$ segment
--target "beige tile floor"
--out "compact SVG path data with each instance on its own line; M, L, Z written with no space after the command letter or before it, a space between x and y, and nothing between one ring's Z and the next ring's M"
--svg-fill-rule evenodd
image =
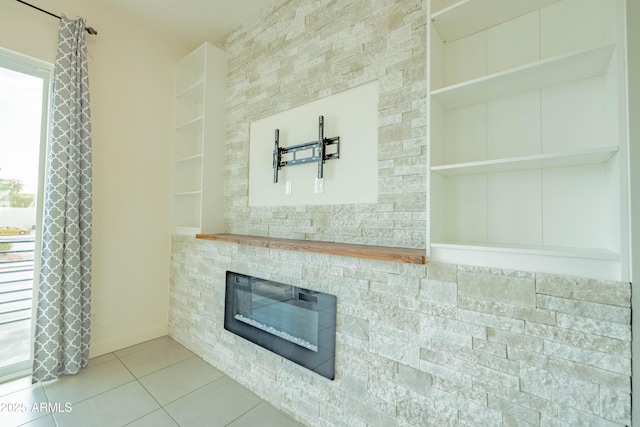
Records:
M31 386L28 377L0 385L0 426L59 427L120 426L143 427L193 426L266 427L292 427L300 425L201 359L169 337L162 337L89 360L89 366L79 374Z

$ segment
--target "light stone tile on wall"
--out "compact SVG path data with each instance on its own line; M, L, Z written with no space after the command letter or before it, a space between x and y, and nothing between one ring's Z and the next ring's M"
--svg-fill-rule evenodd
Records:
M375 220L353 226L316 224L310 228L285 218L265 229L262 218L252 214L254 209L247 206L248 180L248 124L252 121L376 80L381 88L379 111L382 118L387 109L403 106L397 119L390 122L380 120L378 160L383 160L390 144L395 144L394 156L411 160L406 166L389 168L379 163L379 170L389 170L391 175L380 173L379 192L390 197L368 207L374 215L385 212L390 202L392 211L399 213L424 212L426 205L425 149L426 143L426 18L424 1L409 0L372 7L370 0L352 0L340 2L321 3L310 1L285 2L261 21L253 21L261 30L244 26L218 43L229 55L228 76L226 170L246 172L227 174L225 186L227 230L232 233L248 232L279 237L320 239L334 241L397 246L424 247L426 224L426 216L411 218L408 222L390 223L385 227ZM349 204L335 209L330 218L335 221L352 220ZM398 203L407 191L416 194L414 205ZM379 233L384 228L391 230L400 228L408 233ZM309 211L306 218L311 221L312 215ZM240 216L248 210L249 216Z
M540 425L538 424L534 424L528 423L522 420L505 413L503 413L502 416L503 417L502 424L505 427L536 427Z
M438 391L438 393L445 393L461 400L467 400L477 405L483 406L487 406L488 400L487 393L475 387L470 387L459 383L448 381L447 379L437 376L439 377L433 377L433 389Z
M597 416L577 410L567 406L561 406L559 410L559 419L564 421L571 426L589 426L591 425L601 427L622 427L629 424L623 424L607 420Z
M477 271L462 271L458 273L458 277L459 295L471 298L500 302L508 304L536 307L535 280L532 276L519 277L510 273L505 274L501 271L496 274L486 273L481 270Z
M625 324L629 324L631 319L629 311L623 307L575 300L544 295L538 295L538 307L540 308L573 315L607 321L615 323Z
M419 296L421 300L428 302L440 307L457 307L457 287L456 283L441 281L430 279L426 279L421 281Z
M504 358L508 357L507 356L507 346L503 344L495 343L490 341L484 340L479 339L474 337L472 340L472 348L477 351Z
M367 341L369 340L370 329L368 320L362 319L347 315L339 314L337 316L337 320L336 327L343 333L362 340Z
M631 354L631 345L629 341L618 340L597 335L558 327L527 322L526 327L526 333L529 335L554 341L560 343L595 351L601 351L606 354L629 358Z
M509 318L507 317L470 311L458 308L458 319L467 322L491 327L495 329L506 330L516 333L523 334L525 329L525 322L522 320Z
M617 391L601 387L600 392L600 406L601 416L606 419L615 422L626 425L631 425L631 414L630 410L631 406L631 397L630 393Z
M423 339L428 338L433 340L437 340L471 348L472 348L473 344L473 336L462 333L452 332L448 330L438 328L438 327L433 328L429 327L421 327L421 333L420 338Z
M622 425L630 423L630 283L606 282L547 274L441 264L416 265L243 246L174 235L171 242L169 334L214 366L307 426L340 427L537 425L544 426ZM278 0L219 42L228 55L227 120L225 159L225 216L227 232L315 240L423 248L426 240L426 128L427 124L426 81L426 0ZM378 81L378 203L356 205L248 207L249 122L373 81ZM230 270L337 295L336 379L332 382L224 330L224 271Z
M628 358L612 356L606 354L599 351L588 350L583 348L575 347L550 341L545 341L544 348L544 354L580 363L616 373L624 374L629 372L631 368L631 360Z
M459 425L458 415L458 411L455 407L447 405L436 398L427 395L415 393L407 390L406 394L399 396L397 405L398 411L398 421L404 423L397 425L420 426L449 426L454 427Z
M628 307L630 303L631 293L631 289L626 286L622 286L618 283L598 280L560 276L556 276L545 274L538 274L536 282L537 292L540 294L566 298L588 302Z
M531 352L542 353L544 342L542 339L526 335L518 334L503 330L491 328L487 328L487 340L505 345L510 349L521 348L525 349Z
M525 350L515 348L508 350L508 358L522 362L524 366L533 366L547 370L556 374L578 378L584 378L588 379L595 384L623 392L629 391L630 383L630 376L625 374L618 374L575 362L535 353L531 353Z
M549 398L559 403L593 414L599 413L599 389L597 385L591 382L576 379L569 376L551 372L546 370L531 366L524 366L520 375L521 387L522 391L541 397Z
M398 364L398 370L395 376L395 381L397 385L421 394L426 394L433 384L433 376L427 373L403 364Z
M558 409L557 403L546 398L542 398L519 390L507 389L499 389L495 390L487 391L489 396L496 396L514 404L533 411L541 413L541 420L546 417L550 419L557 419ZM485 390L481 385L478 389Z
M496 286L492 279L515 288L538 278L534 275L441 265L411 266L397 263L248 247L176 236L172 244L170 334L208 361L299 421L311 426L391 425L406 426L441 425L535 425L539 413L539 425L623 425L630 413L630 337L624 325L580 316L568 317L555 325L526 320L522 317L545 322L564 313L504 302L502 297L477 299L461 295L459 278L473 271L475 282ZM336 381L329 381L223 330L223 272L231 266L244 266L255 275L288 283L302 282L306 287L336 294L338 303L336 350ZM525 330L517 332L497 329L496 318L525 323ZM583 302L574 293L572 301L602 305L591 295ZM406 298L394 294L403 288L409 292ZM370 284L389 286L390 294ZM452 310L438 315L440 305ZM606 325L621 325L619 332ZM428 274L446 280L427 279ZM586 319L573 324L572 318Z
M363 303L369 314L368 315L373 324L373 330L377 330L378 333L392 336L398 333L402 334L406 333L410 333L413 341L417 346L421 342L414 339L420 331L420 313L415 311L407 310L400 308L393 300L385 304L386 296L375 293L369 293L367 294L374 297L375 301L370 301L368 296L363 297Z
M575 316L564 313L557 313L556 317L557 321L557 326L564 328L569 328L584 332L590 332L596 334L625 341L629 341L631 336L631 325L629 324L612 323L605 320L594 319L586 317Z
M470 338L474 337L482 339L487 339L487 327L484 325L479 325L458 320L423 314L420 318L420 332L425 335L434 338L428 331L438 330L447 331L463 336L469 337L469 345L471 341Z
M527 321L552 325L556 325L556 313L553 311L543 310L515 305L506 304L489 300L480 300L471 298L461 297L458 300L459 307L468 310L489 314Z
M420 349L412 339L415 335L391 328L388 328L380 324L375 324L371 332L369 351L387 358L417 369L420 361Z
M385 282L380 282L374 280L370 281L369 288L371 291L403 297L416 298L419 293L419 279L411 278L405 276L391 275L387 277ZM403 280L397 280L400 276Z
M465 380L470 378L474 384L478 383L487 386L499 388L506 388L515 390L519 388L519 380L517 375L507 373L455 357L449 354L437 351L422 349L420 357L423 361L440 366L449 370L453 370L457 372L463 372ZM440 376L434 373L431 375Z
M543 427L572 427L567 423L558 419L559 418L550 417L543 415L541 418L540 426Z
M502 421L503 415L499 412L495 410L482 407L469 405L470 407L465 410L459 410L459 418L461 426L469 426L469 427L481 425L490 427L491 426L503 426Z
M428 263L427 277L428 279L435 280L457 283L457 268L455 265L436 263Z
M444 342L434 342L431 349L436 352L447 355L461 361L473 363L475 365L484 367L506 373L512 375L518 375L520 370L520 362L509 360L502 357L498 357L481 352L474 351L474 350Z

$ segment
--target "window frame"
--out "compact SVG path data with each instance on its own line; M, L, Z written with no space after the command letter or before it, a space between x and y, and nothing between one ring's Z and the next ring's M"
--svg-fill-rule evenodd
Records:
M33 352L35 327L36 301L35 295L37 294L39 282L40 258L42 243L43 202L44 196L45 175L48 143L54 64L31 57L5 48L0 47L0 67L39 78L43 79L41 122L38 173L38 183L36 203L36 237L35 241L33 285L31 323L30 359L0 368L0 383L6 381L24 376L31 375L33 362Z

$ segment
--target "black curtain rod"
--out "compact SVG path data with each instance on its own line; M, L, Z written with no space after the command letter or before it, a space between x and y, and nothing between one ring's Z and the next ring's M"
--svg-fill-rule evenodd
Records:
M24 1L20 0L16 0L16 1L46 14L61 20L61 17L46 10L40 8ZM86 27L85 29L89 34L93 35L97 35L97 31L94 28L90 27Z

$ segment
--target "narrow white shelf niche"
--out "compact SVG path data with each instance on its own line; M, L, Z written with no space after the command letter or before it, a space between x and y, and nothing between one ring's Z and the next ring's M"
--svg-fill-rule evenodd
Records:
M224 231L224 197L223 193L224 171L224 151L225 119L226 54L209 43L205 43L177 64L176 83L174 152L173 160L172 219L172 231L180 234L216 233Z

